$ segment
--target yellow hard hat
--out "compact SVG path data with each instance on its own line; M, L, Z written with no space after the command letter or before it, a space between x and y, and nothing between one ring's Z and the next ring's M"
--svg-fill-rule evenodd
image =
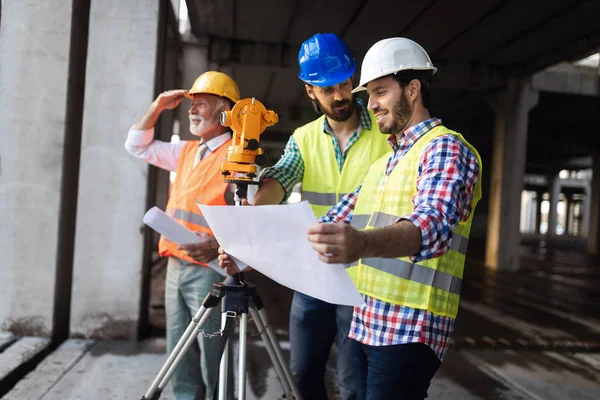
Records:
M214 71L207 71L198 77L191 88L187 93L187 97L192 98L194 94L203 93L211 94L221 96L227 98L236 103L240 100L240 94L238 86L233 79L226 74Z

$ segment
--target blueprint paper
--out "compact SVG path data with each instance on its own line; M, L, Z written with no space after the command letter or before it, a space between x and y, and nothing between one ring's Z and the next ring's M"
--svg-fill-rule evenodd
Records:
M179 245L200 243L203 240L196 233L188 229L157 207L153 207L144 215L143 222L162 235L166 237L171 241ZM227 275L218 265L218 259L215 259L208 262L209 267L216 271L223 276Z
M319 260L317 252L313 250L308 239L308 227L318 222L308 202L295 203L297 204L241 207L198 205L220 244L228 253L284 286L330 303L345 305L362 305L364 302L342 264L327 264Z
M171 241L179 245L200 243L201 239L197 234L182 225L157 207L154 207L148 210L143 219L144 223L149 226L162 235L166 237Z

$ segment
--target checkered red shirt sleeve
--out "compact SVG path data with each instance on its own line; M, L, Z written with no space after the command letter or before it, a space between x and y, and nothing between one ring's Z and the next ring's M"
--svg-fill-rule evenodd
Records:
M350 224L352 220L353 213L360 190L362 185L353 192L347 194L341 199L339 203L334 206L329 210L327 214L320 218L319 217L319 222L326 223L333 223L344 222Z
M417 180L417 192L412 201L415 210L402 218L411 221L422 232L421 251L411 259L415 262L440 256L448 250L452 237L452 231L460 221L466 221L470 215L474 189L479 176L479 168L475 154L461 141L451 134L434 139L426 148L419 164L419 176Z

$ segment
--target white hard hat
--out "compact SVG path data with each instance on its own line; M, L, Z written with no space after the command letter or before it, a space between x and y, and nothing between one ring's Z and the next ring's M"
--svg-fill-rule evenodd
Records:
M362 63L360 85L352 91L354 93L359 91L366 90L366 85L370 82L381 77L404 70L432 70L434 75L437 71L426 51L417 43L409 39L400 37L395 37L381 40L374 44L367 52Z

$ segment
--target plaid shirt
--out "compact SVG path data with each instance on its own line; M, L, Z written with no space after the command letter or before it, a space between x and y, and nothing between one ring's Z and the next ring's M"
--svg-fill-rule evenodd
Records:
M418 166L417 192L413 198L413 212L400 218L410 220L421 231L422 239L420 252L410 258L413 262L438 257L445 253L449 247L452 236L452 230L459 222L468 219L471 209L474 187L479 178L479 168L476 157L464 143L450 135L444 135L433 140L425 149ZM366 306L355 307L349 337L368 345L378 346L420 342L431 347L441 361L444 358L454 326L454 318L440 316L428 311L392 304L364 295ZM441 124L440 119L432 118L407 129L397 144L395 135L390 136L389 141L394 151L386 165L385 180L393 170L401 157L407 153L415 142L431 129ZM351 222L354 209L361 187L347 195L322 218L320 222Z
M285 193L282 204L288 199L295 185L303 180L304 172L304 161L293 135L292 135L288 141L283 155L280 159L273 167L269 167L262 170L259 176L260 181L266 178L271 178L275 179L283 186ZM323 129L323 133L329 135L332 141L339 170L341 172L350 148L358 139L363 129L366 130L371 130L371 117L363 100L358 98L357 103L360 113L359 126L352 134L344 150L342 151L336 136L334 135L327 118L324 118Z

